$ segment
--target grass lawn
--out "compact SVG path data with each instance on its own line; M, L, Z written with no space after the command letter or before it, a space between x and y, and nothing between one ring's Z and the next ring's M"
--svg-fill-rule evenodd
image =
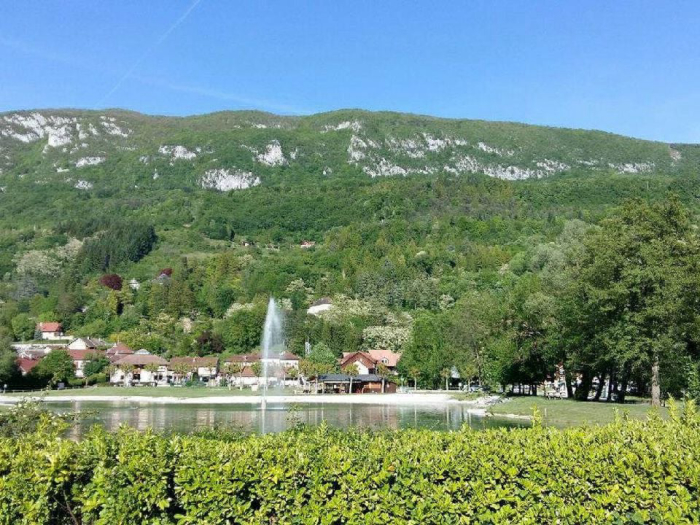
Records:
M511 397L506 401L492 406L489 410L493 415L510 414L521 416L533 416L533 406L537 406L542 414L545 424L560 426L566 426L588 424L605 424L614 420L616 408L622 414L627 412L631 418L641 419L647 417L651 410L649 403L641 401L623 404L600 402L583 402L564 399L558 400L546 399L542 397L535 397L523 396L521 397ZM659 412L662 417L666 417L668 410L662 407Z
M192 398L222 396L255 396L262 395L262 390L255 392L248 388L241 390L235 388L230 390L226 387L130 387L106 386L108 387L98 387L78 388L62 390L54 390L46 392L17 393L5 394L9 396L23 397L29 395L47 395L53 397L76 396L116 396L173 397ZM287 388L285 389L270 389L267 395L293 395L293 389Z

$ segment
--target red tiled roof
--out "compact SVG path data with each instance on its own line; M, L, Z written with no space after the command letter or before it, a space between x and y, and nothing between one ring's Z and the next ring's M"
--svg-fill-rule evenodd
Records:
M38 327L39 331L44 332L57 332L61 331L62 327L61 323L57 322L39 322Z
M293 361L299 361L300 359L297 355L290 353L292 352L285 351L284 353L280 354L280 360Z
M402 355L389 350L369 350L367 353L378 363L386 359L386 366L391 367L396 367Z
M372 364L376 364L377 362L369 353L357 351L357 352L344 353L342 358L339 360L341 367L347 363L358 354L368 360Z
M25 374L29 373L40 361L40 359L35 359L21 358L17 360L17 364L21 371Z

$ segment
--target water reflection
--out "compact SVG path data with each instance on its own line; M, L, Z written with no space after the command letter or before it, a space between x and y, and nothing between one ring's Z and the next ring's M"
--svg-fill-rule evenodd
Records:
M174 405L139 404L121 401L108 402L63 402L50 404L53 409L61 411L86 411L90 413L86 419L80 422L73 432L73 437L79 437L93 425L98 424L109 430L113 430L124 424L140 430L173 431L184 432L215 427L227 427L247 432L281 432L297 422L315 426L325 421L331 426L340 428L357 427L377 429L424 428L439 430L456 430L466 424L475 429L524 426L523 422L481 417L470 413L467 406L455 404L442 406L405 405L401 406L337 404L304 404L280 406L272 404L264 411L256 405Z

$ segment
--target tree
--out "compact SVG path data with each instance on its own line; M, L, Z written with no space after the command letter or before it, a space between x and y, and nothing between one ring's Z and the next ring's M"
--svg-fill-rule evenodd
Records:
M381 376L382 382L382 393L385 393L385 389L386 379L390 376L390 371L387 366L383 363L378 363L376 370L377 375Z
M149 363L144 366L144 370L148 372L149 372L150 375L152 380L155 380L155 375L158 371L159 369L159 365L155 363Z
M440 371L440 376L444 379L445 383L445 390L449 391L449 380L451 376L451 371L449 368L445 368Z
M243 366L240 363L236 362L228 362L230 363L226 363L226 369L228 373L229 374L234 376L237 375L241 374L243 370ZM240 376L239 378L239 384L240 382ZM230 381L229 383L229 388L230 386Z
M588 338L578 338L579 349L575 358L579 366L592 369L609 360L622 377L623 388L619 396L624 397L624 386L635 370L651 385L652 405L659 406L661 398L661 375L675 373L671 366L662 371L663 364L690 352L699 343L697 301L700 296L700 281L696 277L700 270L700 244L688 218L688 212L673 198L664 202L651 205L639 200L627 202L616 214L601 223L601 229L593 233L586 241L586 254L580 266L580 277L572 291L571 306L566 320L567 332L573 336L584 333Z
M0 338L0 389L4 385L16 381L20 376L20 371L17 364L17 355L14 349L11 346L10 339Z
M260 361L252 363L251 368L253 372L254 375L258 378L262 377L263 371L263 365Z
M180 383L187 377L191 370L191 366L186 363L178 362L173 365L172 368L173 371L177 376Z
M296 367L291 366L287 368L286 375L293 381L297 380L299 376L299 369Z
M415 367L421 371L421 378L425 379L432 388L441 385L440 371L444 368L450 368L454 365L455 357L455 348L446 340L449 332L447 314L422 313L415 320L412 340L407 346L399 363L399 369L405 375L412 375L405 373Z
M132 377L135 370L135 366L130 364L120 364L119 367L123 374L123 381L125 387L129 385L130 378Z
M60 382L67 382L70 378L74 377L74 367L73 360L66 350L58 349L52 351L43 358L41 360L32 371L32 373L46 381L52 386Z
M359 369L356 363L353 363L345 367L344 371L349 377L349 393L352 393L353 378L359 376Z
M27 313L20 313L11 320L12 330L16 340L21 341L25 341L33 339L34 337L36 327L36 323Z
M421 372L420 368L416 366L415 366L408 368L408 374L414 381L414 389L418 390L417 389L417 382Z
M231 315L220 321L215 324L215 332L221 336L227 351L231 351L235 353L244 353L258 347L260 343L266 311L264 305L260 304L256 304L249 307L243 307L232 312Z
M195 339L197 347L197 352L199 356L202 356L222 353L224 350L224 344L220 335L207 330L205 330Z
M100 373L104 370L109 366L110 362L104 355L95 353L86 356L86 363L84 364L83 371L85 378Z
M333 365L337 365L337 358L330 348L324 343L320 342L313 346L307 357L308 360L316 364Z

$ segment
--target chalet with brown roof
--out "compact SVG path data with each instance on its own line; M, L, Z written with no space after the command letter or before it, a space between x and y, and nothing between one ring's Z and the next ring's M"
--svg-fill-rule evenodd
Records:
M44 340L54 340L63 338L64 335L61 323L57 322L41 322L37 324L36 331L40 334L40 338Z
M344 353L342 358L338 361L342 370L353 363L357 365L360 374L369 374L376 373L379 363L384 364L393 375L397 373L396 369L401 356L400 354L387 350L370 350L364 351Z
M344 370L354 364L361 375L373 374L376 370L377 362L368 353L359 351L357 352L345 353L339 362L341 370Z

